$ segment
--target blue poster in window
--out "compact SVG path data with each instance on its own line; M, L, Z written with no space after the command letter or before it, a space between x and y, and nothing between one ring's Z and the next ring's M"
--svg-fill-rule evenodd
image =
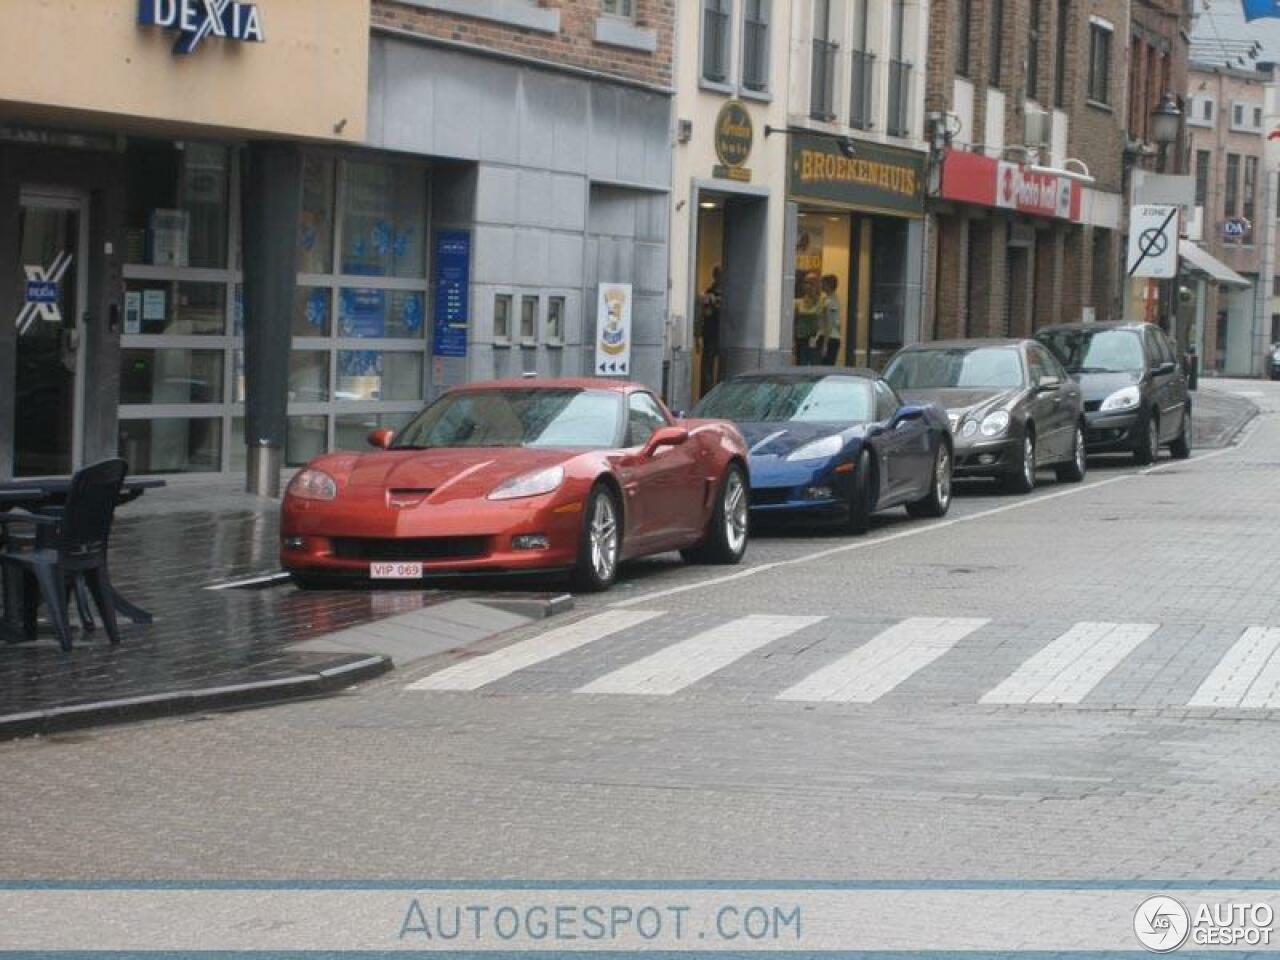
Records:
M340 295L340 313L339 318L340 336L355 338L381 338L385 336L386 303L386 291L367 288L344 288Z
M467 333L469 321L469 291L470 235L469 231L442 231L436 235L435 264L435 298L433 354L439 357L465 357L467 353Z

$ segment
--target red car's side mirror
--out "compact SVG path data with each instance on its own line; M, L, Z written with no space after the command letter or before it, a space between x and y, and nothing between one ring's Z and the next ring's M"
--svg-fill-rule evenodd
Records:
M370 431L367 437L367 442L373 447L381 449L386 449L390 448L394 435L394 430L387 428L381 428Z
M660 447L683 445L689 438L689 432L687 428L679 426L666 426L658 429L652 434L642 450L642 457L651 457Z

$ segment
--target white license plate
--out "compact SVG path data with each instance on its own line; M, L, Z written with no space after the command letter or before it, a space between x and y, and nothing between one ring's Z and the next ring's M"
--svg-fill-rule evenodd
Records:
M417 579L423 577L423 564L419 562L373 562L370 567L370 576L374 579Z

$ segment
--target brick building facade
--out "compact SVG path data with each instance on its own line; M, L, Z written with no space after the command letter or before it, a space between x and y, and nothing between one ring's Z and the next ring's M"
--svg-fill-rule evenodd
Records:
M1131 166L1149 151L1136 149L1128 130L1131 102L1128 80L1132 29L1145 38L1168 40L1164 60L1151 59L1157 70L1154 89L1179 91L1179 75L1185 76L1185 44L1176 32L1185 21L1180 0L933 0L926 108L932 117L936 166L930 310L934 336L1028 335L1042 325L1085 319L1118 319L1123 313L1121 293L1125 215Z
M375 29L400 30L446 42L537 60L666 89L672 86L673 42L677 0L631 0L631 17L603 15L600 0L509 0L505 3L481 0L424 0L379 0L373 4L372 18ZM632 46L619 45L618 38L628 37Z

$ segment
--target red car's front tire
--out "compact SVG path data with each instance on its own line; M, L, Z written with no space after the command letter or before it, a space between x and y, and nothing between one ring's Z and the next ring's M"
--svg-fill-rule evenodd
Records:
M620 553L621 535L620 511L615 495L604 483L596 483L587 498L580 537L577 564L572 576L573 587L582 592L602 592L608 590L616 579Z
M695 547L681 551L683 557L688 562L728 565L738 564L745 553L749 534L748 487L745 471L738 464L731 464L727 469L719 491L706 534L702 542Z

